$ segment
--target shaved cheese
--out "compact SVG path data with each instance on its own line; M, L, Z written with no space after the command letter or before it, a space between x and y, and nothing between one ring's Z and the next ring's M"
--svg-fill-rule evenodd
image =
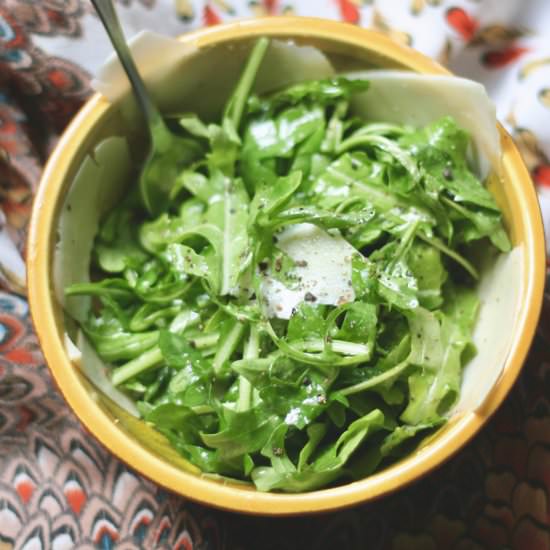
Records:
M65 350L67 353L69 360L74 364L80 367L81 366L82 356L81 350L75 345L67 333L64 333L64 342Z
M116 204L123 193L130 176L131 169L128 147L125 138L113 137L105 140L96 147L93 157L86 157L65 197L61 210L58 228L58 241L54 250L53 265L53 282L57 300L72 317L78 321L85 321L90 307L91 300L89 296L79 296L65 297L65 288L74 283L88 282L91 252L101 215Z
M334 69L325 55L318 49L311 46L299 46L289 41L272 40L263 63L258 73L253 92L261 94L292 85L300 82L328 77L334 75Z
M53 280L56 297L61 306L75 319L81 322L86 319L91 305L90 296L65 297L65 288L74 283L89 281L89 275L91 252L101 216L118 202L129 180L131 168L128 146L125 138L111 137L101 142L95 149L92 156L87 156L74 179L62 205L58 228L59 237L53 254ZM80 369L89 381L100 391L115 402L133 416L139 416L133 401L114 387L108 376L109 369L102 361L84 335L79 330L76 345L65 332L64 343L69 360Z
M131 415L138 417L139 413L133 401L127 396L113 385L109 377L111 369L105 365L82 332L78 331L76 340L77 344L64 332L64 346L70 361L81 370L88 380L100 391Z
M77 365L90 382L100 391L119 406L135 417L139 417L139 413L133 401L126 395L115 387L110 379L111 368L105 365L87 339L80 330L77 336L77 347L81 353L81 358Z
M142 31L130 39L128 43L134 60L139 68L140 73L154 89L158 87L160 82L168 80L172 81L174 73L184 58L197 51L196 46L182 43L178 40L147 31ZM126 95L130 90L130 84L116 53L112 52L99 70L97 76L92 82L92 86L106 97L110 102L115 103Z
M210 119L220 114L226 101L236 84L247 59L252 42L228 45L223 44L202 50L193 45L147 31L143 31L129 41L130 50L155 102L163 112L174 114L188 112L196 113L202 118ZM334 74L334 70L324 53L310 46L298 46L289 41L272 40L256 79L253 90L257 93L263 93L302 81L327 77ZM128 98L130 86L120 63L113 53L100 69L92 85L111 102L115 103ZM129 106L126 100L122 106L126 121L135 127L136 121L142 122L132 98Z
M302 302L308 300L315 303L335 306L354 301L355 294L351 284L351 261L353 254L357 252L340 234L330 234L312 224L304 223L289 227L277 236L277 247L288 255L296 263L292 274L296 276L298 282L295 288L289 288L268 274L262 284L262 293L267 304L267 312L270 317L289 319L293 310Z
M353 113L367 120L409 124L416 127L426 125L445 116L452 116L460 126L470 134L476 149L473 163L477 173L485 179L492 167L497 170L500 163L500 141L496 121L496 110L482 84L463 78L441 75L424 75L401 71L378 71L374 70L351 73L347 77L359 79L368 79L371 84L368 91L354 97L352 103Z
M480 300L480 308L478 317L472 336L477 352L465 367L459 400L450 414L479 409L496 383L508 358L510 351L510 344L513 340L519 318L517 314L519 298L522 291L521 285L516 282L522 280L521 274L524 251L522 247L515 247L510 253L497 255L496 259L490 255L482 258L480 269L480 279L477 290Z

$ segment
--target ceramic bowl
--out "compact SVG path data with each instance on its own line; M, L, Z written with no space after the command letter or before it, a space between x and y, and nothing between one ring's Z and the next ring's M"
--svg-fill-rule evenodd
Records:
M140 131L127 122L131 99L112 104L99 94L94 94L74 119L60 140L45 169L35 201L29 234L27 263L29 300L35 328L49 368L68 404L89 431L114 454L131 467L159 484L188 498L221 508L248 513L275 515L299 514L331 510L370 500L402 487L437 467L471 439L503 401L518 376L536 329L542 299L545 263L544 238L536 194L528 173L509 135L498 126L503 158L499 176L490 186L504 213L506 225L514 245L514 260L499 268L495 279L487 278L489 289L482 290L482 314L486 324L504 323L504 329L498 328L478 343L483 361L465 377L462 390L467 403L455 409L447 424L401 461L365 479L331 488L300 494L261 493L249 486L208 479L171 449L163 437L140 420L130 415L92 386L73 363L65 346L65 318L55 294L53 258L58 237L60 214L67 194L84 160L102 139L115 135L127 135ZM335 64L346 68L359 66L400 69L431 75L449 74L444 68L428 58L378 33L335 22L302 18L271 18L236 22L193 32L181 37L179 41L200 53L224 48L229 58L236 49L261 35L320 48ZM477 381L481 373L488 381L481 393ZM77 246L81 231L77 229L72 236ZM495 308L495 301L508 304L504 309Z

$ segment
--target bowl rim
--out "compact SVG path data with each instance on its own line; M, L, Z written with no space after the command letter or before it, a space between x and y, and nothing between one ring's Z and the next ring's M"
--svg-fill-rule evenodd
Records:
M477 411L464 413L451 420L429 444L390 467L362 480L332 488L297 494L265 493L224 484L184 471L162 460L117 427L83 386L73 365L69 360L56 325L51 277L52 237L57 217L56 205L73 156L88 133L109 109L109 102L96 92L85 104L64 132L45 167L34 203L29 228L27 248L27 280L30 309L36 333L51 373L66 401L86 428L120 460L158 484L187 498L222 509L258 515L289 515L321 512L346 507L380 497L421 477L447 460L473 437L503 401L518 376L534 336L542 303L545 273L545 241L539 205L534 187L529 185L530 176L510 136L499 125L504 170L510 173L524 234L525 279L522 283L521 297L527 305L521 310L517 325L523 328L514 337L504 369L491 392ZM229 41L242 40L262 35L278 38L292 37L313 40L328 40L365 52L374 51L415 72L426 74L450 75L449 71L431 59L412 49L397 43L381 33L330 20L300 17L272 17L241 20L193 31L178 38L183 42L196 44L199 48Z

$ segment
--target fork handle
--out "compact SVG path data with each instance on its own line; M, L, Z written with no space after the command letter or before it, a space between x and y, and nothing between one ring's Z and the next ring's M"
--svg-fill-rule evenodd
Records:
M152 136L154 139L155 133L163 133L166 127L159 111L151 99L141 76L133 59L129 48L127 44L115 9L112 0L91 0L100 19L110 39L115 51L130 82L135 96L141 109L144 114Z

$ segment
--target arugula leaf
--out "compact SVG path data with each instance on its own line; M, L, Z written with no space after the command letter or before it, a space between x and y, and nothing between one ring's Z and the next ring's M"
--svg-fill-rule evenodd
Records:
M410 376L408 381L410 394L409 404L401 416L402 420L409 424L439 421L442 416L455 402L458 397L462 370L461 355L470 342L468 327L469 323L463 320L465 316L474 317L477 310L477 305L468 294L457 294L456 298L455 311L465 311L458 320L441 313L437 316L421 308L408 315L412 336L410 362L422 368Z
M223 193L211 199L206 216L208 222L220 229L221 237L217 251L221 258L221 276L219 294L223 296L235 292L239 277L243 270L243 266L248 261L247 257L251 254L248 235L246 228L248 219L248 197L241 179L232 180L226 177L221 176L223 180Z
M226 105L223 116L224 122L229 120L234 131L238 131L253 84L262 61L266 53L270 43L267 38L262 37L257 40L252 50L236 87L232 95L229 99Z
M243 454L256 452L262 449L271 435L278 422L277 416L265 417L261 413L253 409L242 412L235 412L225 408L222 412L225 428L216 433L200 433L201 438L206 447L217 449L221 459L230 459Z
M373 161L363 152L344 153L330 164L322 175L317 179L314 190L317 195L321 205L329 207L351 197L363 197L377 212L384 213L392 221L397 224L403 224L415 217L423 223L429 226L435 225L435 217L412 195L406 198L399 195L393 191L385 184L383 164ZM402 216L406 211L406 217Z
M368 81L356 79L351 80L344 77L332 77L334 78L322 79L300 83L290 86L283 90L275 93L262 100L253 95L248 102L248 112L253 113L258 112L269 113L289 105L296 105L302 103L309 103L322 106L333 103L342 99L349 99L353 94L367 90L369 86Z
M342 325L331 338L333 343L338 339L350 342L357 342L373 349L377 334L378 323L377 308L374 304L359 301L355 301L347 306L343 315Z
M409 443L409 452L413 447L410 446L411 440L416 437L422 432L434 429L443 423L440 421L431 423L421 424L414 426L405 425L397 427L387 435L384 438L379 445L373 445L362 455L355 458L348 468L348 471L351 475L353 479L360 479L366 477L378 468L384 459L391 457L399 458L407 453L406 444Z
M325 435L327 431L326 425L322 423L314 423L307 427L308 440L300 452L297 467L298 471L304 470L307 466L311 456L314 454Z
M270 217L277 214L285 207L299 187L302 182L302 174L299 170L286 177L279 177L273 185L258 185L254 198L250 206L250 213L249 226L253 226L254 224L265 225L269 223Z
M212 255L208 256L204 256L196 253L191 247L176 243L168 245L162 254L162 258L174 269L185 274L207 280L211 285L213 292L217 293L220 287L218 266L212 261Z
M368 436L384 427L384 415L380 410L375 409L363 417L351 423L347 429L337 440L334 444L327 448L312 465L313 469L318 471L339 469L343 467L352 455Z
M498 212L496 202L490 193L479 181L468 168L468 148L470 139L467 133L458 127L455 121L450 117L445 117L417 131L403 136L398 142L403 146L409 149L426 171L436 180L439 187L448 190L456 202L464 202Z
M326 321L325 318L326 307L319 305L313 305L306 302L302 302L295 311L288 322L287 333L288 338L292 340L304 340L314 338L320 338L324 337Z
M84 326L84 331L101 357L108 362L133 359L151 348L158 342L159 334L159 330L154 330L136 333L125 330L120 324L116 318L108 318L104 316L100 318L91 317L88 322Z
M151 252L159 252L167 245L173 243L181 243L197 237L204 239L212 245L217 252L220 252L223 240L223 235L219 228L213 224L205 223L198 225L187 225L182 219L164 214L154 221L144 223L140 229L140 240L143 246Z
M280 489L287 492L298 492L314 490L333 481L345 473L343 468L352 455L368 436L383 428L384 416L379 410L373 410L371 413L353 422L334 444L324 449L318 458L308 467L303 467L301 471L293 471L289 468L285 470L271 466L257 468L252 471L252 478L257 488L261 491L267 491L275 489Z
M147 255L138 243L136 232L136 219L139 219L139 209L135 196L131 195L126 201L109 213L98 235L95 250L99 267L105 272L114 273L122 272L127 268L134 268L139 266L147 259Z
M144 206L150 214L157 215L169 206L169 197L179 172L197 158L202 152L202 148L195 139L184 138L171 133L161 120L152 135L155 151L145 164L140 177L139 186Z
M128 327L131 332L142 332L149 328L154 327L160 328L166 326L168 322L172 320L177 315L182 314L182 307L180 304L161 307L152 303L146 303L139 307L129 321Z
M181 206L184 211L180 211L180 217L185 221L187 225L192 225L189 221L189 213L193 217L193 221L200 224L201 215L204 210L204 203L207 203L214 195L220 191L216 186L217 181L209 178L200 172L192 169L188 169L181 172L171 192L171 198L175 199L183 188L198 198L202 202L194 203L189 200L183 202ZM191 204L193 208L188 208Z
M441 306L443 301L442 287L447 278L448 274L442 263L441 254L438 250L421 242L417 241L411 247L407 255L407 262L409 267L415 278L418 288L418 299L421 306L431 310L435 309Z
M278 115L276 119L257 119L248 125L244 140L243 153L259 160L272 157L288 157L295 148L309 137L317 132L319 125L324 126L325 122L323 110L318 107L307 108L303 107L289 107Z
M478 240L484 237L488 237L496 248L504 252L508 252L511 248L511 244L505 231L502 225L501 213L479 207L475 210L459 204L443 196L442 201L455 215L458 219L457 224L461 224L458 229L457 234L457 242L462 242L467 243L471 241Z

